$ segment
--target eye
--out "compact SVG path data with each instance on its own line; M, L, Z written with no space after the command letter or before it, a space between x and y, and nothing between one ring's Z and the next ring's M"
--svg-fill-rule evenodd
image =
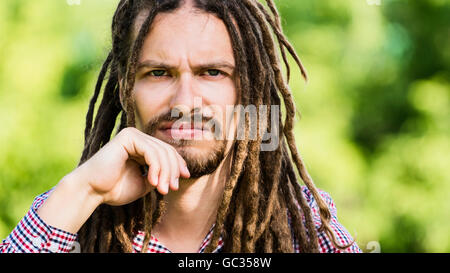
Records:
M153 70L149 72L148 75L155 77L160 77L165 76L166 70Z
M212 76L215 77L220 75L223 73L219 70L215 69L210 69L206 71L206 73L208 76Z

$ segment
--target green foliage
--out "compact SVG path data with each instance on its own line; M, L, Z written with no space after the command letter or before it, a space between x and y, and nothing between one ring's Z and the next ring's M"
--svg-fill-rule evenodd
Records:
M380 0L381 5L368 5L369 1L323 0L283 1L278 2L283 19L284 29L308 69L310 80L307 84L302 81L298 69L294 69L290 82L301 116L295 128L299 149L318 187L330 193L336 202L340 220L365 252L370 241L379 241L382 252L449 252L450 202L446 201L450 191L450 103L449 2L444 0L424 0L418 1ZM0 121L0 152L0 238L5 238L28 209L35 196L51 188L65 175L75 168L82 150L85 115L98 72L110 46L110 22L117 1L80 1L80 5L68 5L77 1L25 0L7 0L0 3Z
M366 1L278 1L284 18L284 27L308 69L311 79L307 86L297 77L291 82L302 118L296 127L299 145L317 185L332 194L337 204L340 220L356 238L361 248L366 251L369 241L378 241L383 252L450 252L450 239L448 235L450 209L446 199L450 191L450 149L450 119L449 34L450 22L449 18L450 4L445 1L382 1L380 6L368 5Z

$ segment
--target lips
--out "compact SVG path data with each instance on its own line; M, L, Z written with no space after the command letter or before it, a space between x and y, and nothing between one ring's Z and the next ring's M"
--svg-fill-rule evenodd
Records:
M171 122L166 124L161 127L162 130L185 130L189 129L194 130L204 130L203 125L204 124L198 124L186 123L176 124L176 126L175 127L175 122Z
M203 135L204 131L206 131L203 126L203 124L198 124L186 123L176 124L173 122L162 125L161 130L163 134L170 138L177 139L186 139L201 138Z

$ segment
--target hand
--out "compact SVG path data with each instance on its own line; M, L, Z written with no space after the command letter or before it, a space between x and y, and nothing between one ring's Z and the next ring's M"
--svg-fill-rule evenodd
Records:
M80 181L83 183L87 183L93 193L100 196L103 203L116 206L128 204L140 198L156 187L159 192L164 195L168 193L169 189L174 190L178 190L178 181L179 177L189 178L190 174L187 168L184 160L172 146L158 139L144 133L135 128L125 128L103 147L93 156L76 169L70 175L74 181ZM142 174L141 167L148 164L148 173L146 176Z

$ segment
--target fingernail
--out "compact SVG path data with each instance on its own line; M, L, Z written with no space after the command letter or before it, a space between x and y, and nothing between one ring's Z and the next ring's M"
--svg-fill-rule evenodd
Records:
M188 173L190 174L189 170L186 165L185 167L184 165L184 170Z
M157 186L158 184L158 177L157 176L153 176L152 178L152 182L153 186Z
M177 189L179 188L179 178L177 178L176 177L175 182L174 184Z

